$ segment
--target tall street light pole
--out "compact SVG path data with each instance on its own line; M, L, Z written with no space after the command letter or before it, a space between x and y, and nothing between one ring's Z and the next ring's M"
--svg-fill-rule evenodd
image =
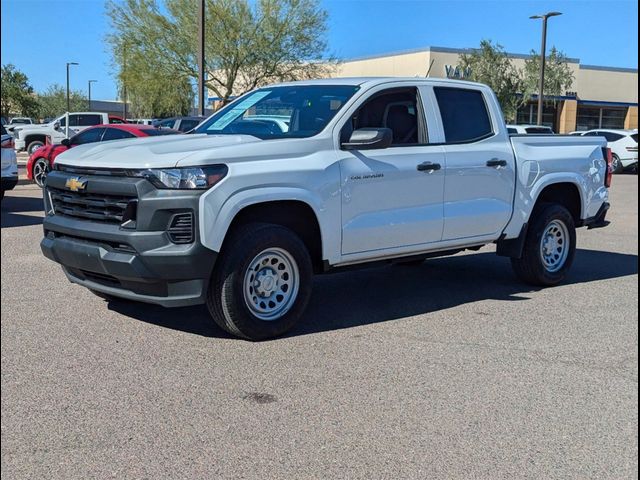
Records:
M539 89L537 116L537 125L542 125L543 111L544 80L546 57L546 45L547 23L549 17L562 15L562 12L550 12L545 14L531 16L530 19L542 19L543 21L542 36L540 72Z
M199 0L198 21L198 32L199 36L198 45L198 104L199 114L204 117L205 114L205 89L204 82L205 72L204 74L205 66L205 0Z
M88 80L88 99L89 111L93 110L92 109L91 100L91 84L97 82L97 80Z
M67 62L66 65L66 94L67 108L67 112L71 111L70 110L70 96L69 77L69 69L70 65L79 65L78 63L74 62Z

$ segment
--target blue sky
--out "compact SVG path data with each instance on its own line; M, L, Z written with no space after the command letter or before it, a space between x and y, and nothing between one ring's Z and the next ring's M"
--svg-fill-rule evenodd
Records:
M583 64L638 68L638 4L636 0L564 1L531 1L509 0L494 1L436 0L323 0L322 4L329 14L329 47L331 52L343 59L430 46L466 48L477 46L482 38L492 39L514 53L524 53L540 48L541 21L528 20L530 15L554 10L563 12L562 16L549 19L548 46L555 45L570 57L580 59ZM103 0L1 0L1 64L12 63L27 74L36 90L44 90L50 83L65 83L65 62L75 61L81 64L72 68L71 88L85 90L89 79L99 80L92 87L92 97L96 99L112 99L116 97L116 87L112 72L110 56L103 39L109 28L105 15Z

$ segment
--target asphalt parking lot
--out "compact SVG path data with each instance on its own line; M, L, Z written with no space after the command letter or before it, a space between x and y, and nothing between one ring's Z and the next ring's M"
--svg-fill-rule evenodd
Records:
M579 229L576 261L566 284L538 291L516 281L507 259L496 257L489 246L477 253L430 260L420 267L390 266L317 277L312 302L303 323L287 337L258 344L237 340L218 330L200 307L171 310L130 303L108 303L66 280L60 268L40 255L41 193L35 186L19 186L2 201L1 261L2 403L2 478L292 478L406 479L461 478L632 478L637 476L638 372L638 182L636 175L614 176L609 228L589 231Z

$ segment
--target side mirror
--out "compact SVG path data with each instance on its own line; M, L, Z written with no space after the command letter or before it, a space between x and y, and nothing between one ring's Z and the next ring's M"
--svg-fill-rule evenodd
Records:
M53 125L53 129L57 131L60 129L60 124L59 122L55 122Z
M388 128L362 128L353 131L348 142L342 143L341 148L349 150L383 149L388 147L392 144L393 136L392 130Z
M61 141L61 145L62 145L66 147L70 147L71 145L71 143L70 139L66 138Z

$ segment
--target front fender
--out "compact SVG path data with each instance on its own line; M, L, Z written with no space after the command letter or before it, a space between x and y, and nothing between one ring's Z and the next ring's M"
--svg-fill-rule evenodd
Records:
M331 259L331 252L340 252L340 237L331 232L340 232L339 223L339 216L333 219L327 213L327 208L324 201L312 192L298 187L261 187L238 191L225 199L220 207L215 195L202 195L199 206L200 210L199 233L203 245L219 253L232 221L241 210L249 206L261 203L277 201L299 201L308 205L313 211L319 224L322 241L322 251L323 259ZM332 224L338 221L337 227Z

